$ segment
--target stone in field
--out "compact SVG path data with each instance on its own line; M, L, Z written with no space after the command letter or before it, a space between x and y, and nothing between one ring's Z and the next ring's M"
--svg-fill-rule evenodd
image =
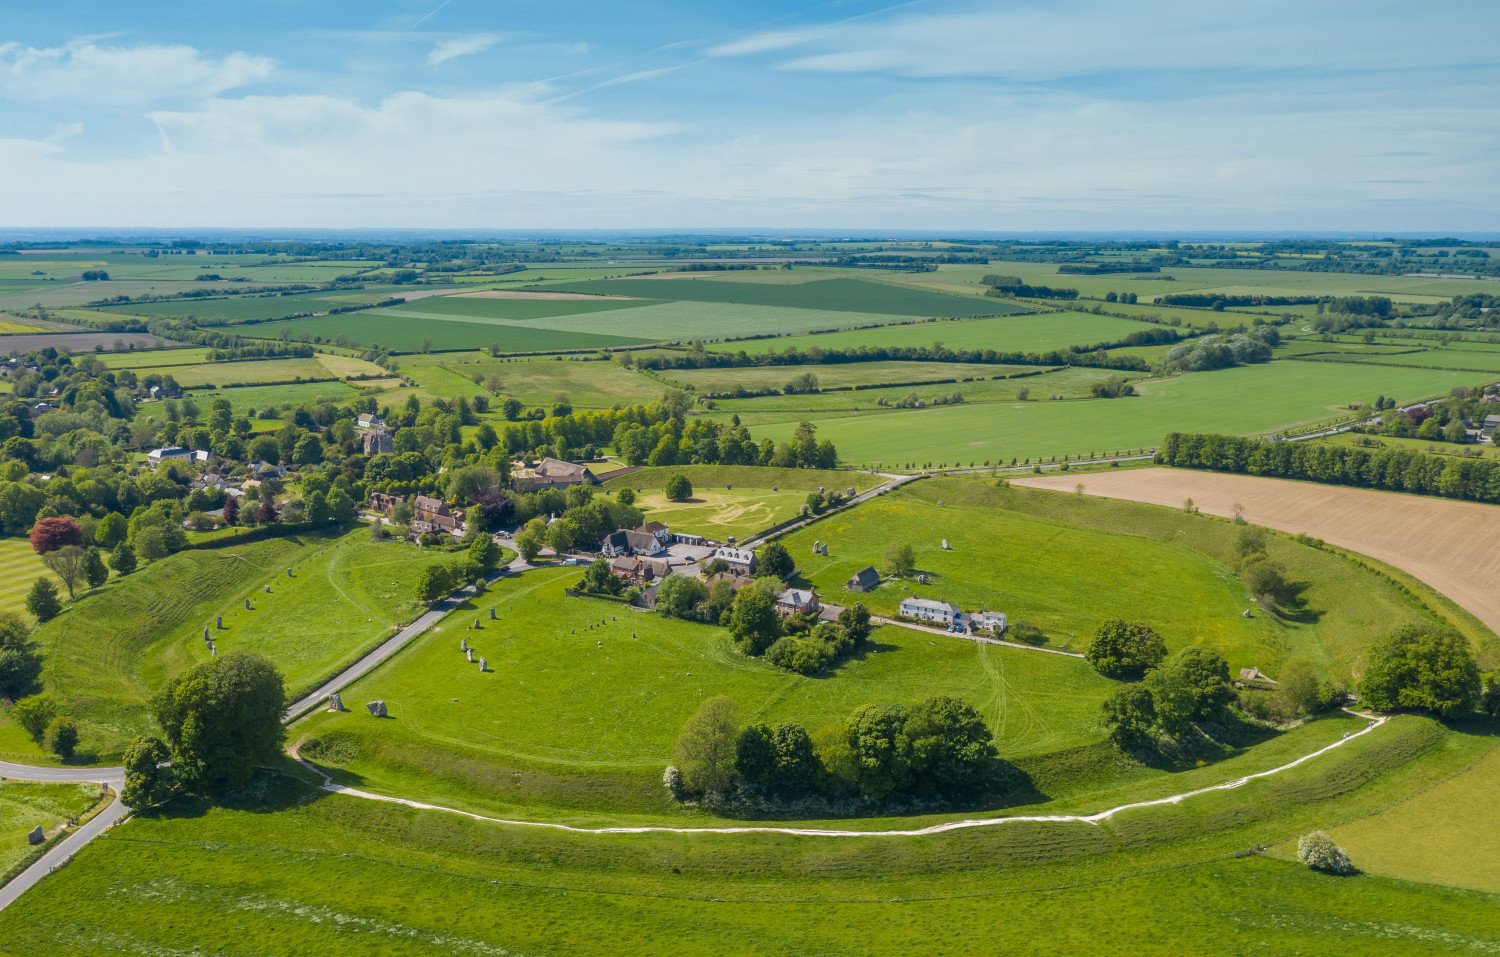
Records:
M479 663L479 670L483 673L488 671L487 657L481 657Z
M346 710L343 704L340 693L331 693L328 697L328 710L332 711L341 712Z
M45 841L45 835L42 827L38 824L28 835L28 843L33 846L41 844Z
M388 716L386 705L383 700L376 700L367 703L367 709L372 716L379 718L383 718Z

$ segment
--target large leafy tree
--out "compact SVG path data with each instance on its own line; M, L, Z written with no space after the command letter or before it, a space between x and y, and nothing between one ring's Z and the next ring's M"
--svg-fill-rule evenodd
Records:
M956 698L940 696L924 700L911 709L903 729L905 758L914 787L917 792L949 800L957 800L972 797L983 789L991 774L997 754L991 732L975 709Z
M1361 690L1362 703L1379 710L1420 710L1451 719L1471 712L1478 704L1482 690L1479 673L1465 638L1455 631L1421 626L1407 626L1390 633L1373 647Z
M1167 654L1165 644L1157 633L1144 623L1113 619L1100 624L1084 656L1098 672L1108 677L1125 680L1139 679L1149 670L1160 664Z
M153 737L136 738L127 746L124 757L125 781L120 797L126 805L137 810L143 810L163 804L176 793L177 784L168 749L161 740Z
M81 546L83 538L82 529L76 521L66 516L50 516L38 520L31 530L29 537L31 545L36 552L43 555L68 546Z
M259 765L275 760L286 736L282 721L286 696L282 677L268 660L254 652L236 651L203 662L169 682L154 700L155 715L169 749L176 775L190 789L210 791L247 782Z
M729 629L742 653L752 656L761 656L780 636L780 622L774 599L758 586L743 588L737 593L729 615Z
M784 545L778 542L773 542L766 545L762 550L759 557L757 574L767 576L772 576L784 580L791 576L795 570L795 563L788 552Z
M904 791L910 780L904 731L907 717L906 709L898 705L882 706L871 705L860 709L851 718L848 725L848 745L852 757L851 768L854 784L861 796L870 801L879 802Z
M1228 680L1227 664L1217 653L1203 648L1189 647L1176 651L1147 677L1145 684L1150 690L1159 728L1170 735L1181 735L1197 722L1210 721L1222 716L1234 694Z
M734 780L739 737L740 733L736 723L737 711L734 701L725 695L706 700L684 726L675 747L675 760L685 789L692 793L719 794L727 790Z

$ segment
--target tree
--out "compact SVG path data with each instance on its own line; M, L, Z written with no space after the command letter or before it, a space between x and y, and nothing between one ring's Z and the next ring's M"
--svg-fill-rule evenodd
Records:
M1098 628L1085 654L1085 658L1102 675L1121 680L1136 680L1161 663L1167 654L1165 645L1159 635L1145 623L1113 619L1105 622Z
M708 590L704 583L695 576L674 574L666 578L658 588L655 608L660 614L670 617L689 619L696 617L697 608L707 598Z
M111 551L124 541L128 532L128 527L125 517L117 512L110 512L101 519L94 531L94 544L102 550Z
M814 792L823 769L812 740L805 728L796 724L787 723L777 727L774 737L776 756L776 773L772 788L774 792L783 797L797 797Z
M0 612L0 697L14 699L33 686L40 672L41 662L31 641L29 630L19 616L8 612Z
M502 554L500 546L487 534L476 534L471 542L467 552L467 559L471 567L476 573L475 578L493 572L498 565Z
M270 662L254 652L232 651L199 664L168 683L154 700L155 715L171 753L174 770L185 786L207 791L247 783L259 764L277 759L286 734L281 720L286 705L283 678Z
M855 712L847 725L847 738L852 760L853 783L861 796L868 801L879 802L905 790L909 781L909 770L904 758L905 751L904 728L907 717L905 709L898 705L882 706L868 705Z
M924 700L910 710L903 727L904 757L913 786L917 792L951 801L972 798L983 789L988 780L997 756L990 730L975 709L956 698L940 696Z
M795 572L795 563L784 545L779 542L771 542L762 548L758 562L758 575L771 576L784 581Z
M48 577L37 578L26 597L26 608L38 621L44 623L56 617L62 610L56 587Z
M1313 870L1340 876L1352 875L1357 872L1347 855L1325 832L1316 831L1299 837L1297 855L1299 861Z
M741 589L736 595L730 613L728 627L741 652L749 656L760 656L781 636L780 621L774 600L761 588L752 586Z
M353 499L344 489L336 487L329 491L327 498L327 504L328 520L335 524L347 524L353 522L357 516L357 511Z
M577 544L580 538L580 529L577 521L571 518L565 517L556 520L547 526L546 535L547 544L559 555L572 550Z
M109 571L104 562L98 548L92 547L85 551L84 559L83 576L90 588L97 588L108 580Z
M135 553L128 544L121 542L111 554L110 565L118 575L123 576L130 574L137 567Z
M323 448L321 440L316 433L308 433L300 438L295 445L291 460L298 465L310 465L320 463L323 459Z
M600 594L611 595L617 594L622 590L624 583L613 575L609 561L602 556L594 560L586 570L581 585L584 591L593 594Z
M237 525L239 520L239 499L233 496L226 497L223 509L223 516L224 524L231 527Z
M177 793L177 784L172 768L169 763L170 757L167 747L160 739L153 737L135 738L127 747L124 756L125 779L120 798L126 805L138 811L158 806L171 799Z
M1479 674L1466 639L1456 631L1411 625L1390 633L1373 646L1361 691L1362 702L1372 708L1385 711L1408 709L1429 712L1451 719L1465 715L1477 706L1481 692Z
M1214 720L1222 715L1233 695L1228 679L1227 663L1216 653L1205 648L1190 647L1180 649L1169 656L1147 678L1145 683L1152 696L1159 729L1170 735L1179 736L1197 722Z
M737 709L733 700L724 695L706 700L685 725L676 743L673 756L687 792L708 795L723 794L734 780L739 731L736 723Z
M884 569L889 576L903 578L911 576L915 570L915 556L913 548L909 543L899 542L892 544L886 552L884 560Z
M435 563L425 567L419 575L417 586L418 600L427 603L435 602L447 596L456 586L455 575L447 563Z
M252 462L264 462L270 464L277 464L281 459L281 447L272 435L262 435L250 441L246 451L246 458Z
M1288 712L1294 715L1303 715L1317 711L1321 706L1321 688L1318 675L1311 662L1302 658L1293 658L1282 664L1276 690L1276 696Z
M515 542L517 549L524 560L528 563L534 561L539 554L544 544L545 525L540 519L532 518L515 537Z
M1279 564L1261 555L1245 563L1242 572L1242 576L1251 595L1258 597L1267 596L1274 600L1281 600L1289 593L1289 587Z
M683 474L679 473L672 476L665 485L665 493L668 500L676 502L688 501L693 496L693 489L689 479Z
M736 746L735 770L739 778L750 784L769 790L774 785L777 769L777 754L773 730L763 722L747 726L740 734Z
M44 693L29 696L20 700L11 708L10 717L35 741L40 743L48 726L59 711L56 700Z
M1139 746L1150 740L1152 731L1156 723L1156 714L1153 695L1148 688L1140 684L1129 684L1116 689L1103 703L1103 720L1111 739L1122 748L1131 748Z
M42 552L42 562L62 580L68 592L69 601L74 599L76 586L86 578L87 552L77 544L63 546L54 550Z
M854 605L845 607L838 615L837 623L848 637L854 647L862 646L867 642L872 630L870 613L867 607L862 603L855 603Z
M161 528L147 527L141 529L133 535L133 551L140 558L149 561L156 561L166 557L170 553L165 532Z
M75 754L79 741L79 733L77 724L71 717L60 716L52 719L47 726L43 739L43 745L48 751L64 761L71 759Z
M44 555L65 547L82 545L82 529L74 519L64 516L53 516L39 519L30 531L30 542L36 553Z

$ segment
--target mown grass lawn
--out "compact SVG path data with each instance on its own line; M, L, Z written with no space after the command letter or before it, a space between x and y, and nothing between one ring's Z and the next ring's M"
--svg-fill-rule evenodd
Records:
M1405 621L1432 621L1431 614L1385 580L1341 558L1277 535L1270 538L1271 552L1301 587L1303 607L1272 615L1255 608L1236 572L1235 527L1229 522L1170 509L1061 493L1002 487L989 478L947 477L919 481L789 535L784 541L803 575L832 603L860 599L879 613L893 614L903 596L946 599L967 610L991 609L1040 625L1055 645L1082 652L1101 621L1115 617L1149 622L1172 647L1197 643L1216 649L1235 668L1256 666L1275 676L1275 667L1289 657L1302 656L1335 675L1358 674L1369 642ZM888 580L873 592L858 594L845 590L846 580L866 565L880 566L892 542L912 544L918 570L930 574L930 584ZM828 557L811 553L814 540L830 543Z
M20 615L29 623L33 620L25 610L25 599L36 578L50 574L26 537L0 538L0 612L12 612ZM54 578L54 584L62 585Z
M25 782L0 779L0 876L5 874L29 856L32 850L27 840L28 832L40 825L50 839L58 827L84 814L101 799L101 789L98 785Z
M348 532L295 535L182 551L87 595L34 633L44 653L43 684L82 726L82 750L106 758L117 755L127 740L149 728L148 698L172 676L209 656L202 629L210 627L220 653L243 648L265 655L283 672L290 695L309 687L384 638L419 612L414 579L426 564L449 556L393 542L374 543L363 526ZM224 618L224 629L213 628L219 614Z

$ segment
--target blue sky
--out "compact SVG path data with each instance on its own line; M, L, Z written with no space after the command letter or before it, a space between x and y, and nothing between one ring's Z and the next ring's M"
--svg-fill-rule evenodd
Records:
M1438 7L1403 0L1118 3L1081 0L962 2L555 3L453 1L157 3L10 4L0 32L0 226L154 226L556 228L826 228L972 230L1241 230L1494 231L1500 228L1500 10L1493 0L1453 0Z

